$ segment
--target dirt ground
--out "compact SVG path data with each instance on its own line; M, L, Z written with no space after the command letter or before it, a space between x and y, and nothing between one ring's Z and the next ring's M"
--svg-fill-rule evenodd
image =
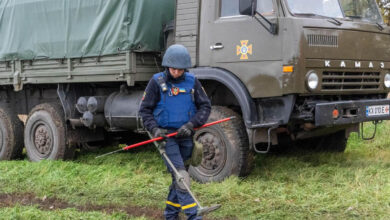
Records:
M138 217L143 216L153 219L164 219L163 211L155 208L146 207L130 206L123 207L112 205L98 205L88 204L80 206L68 203L57 198L50 198L46 197L40 198L36 197L33 193L4 193L0 195L0 208L8 207L12 207L18 204L25 206L35 206L42 210L52 210L59 209L74 208L82 212L91 211L98 211L110 214L114 212L122 212L132 216ZM213 218L202 218L206 220ZM181 219L185 219L183 215Z
M18 204L26 206L36 206L43 210L52 210L59 209L74 208L78 210L83 212L88 211L97 211L104 212L109 214L115 212L122 212L126 213L131 216L144 216L153 219L163 219L163 211L154 208L142 207L129 206L123 207L119 207L112 205L98 205L88 204L81 206L70 204L57 198L45 198L47 197L39 198L31 193L26 193L22 194L18 193L13 193L11 194L0 194L0 208L5 207L12 207Z

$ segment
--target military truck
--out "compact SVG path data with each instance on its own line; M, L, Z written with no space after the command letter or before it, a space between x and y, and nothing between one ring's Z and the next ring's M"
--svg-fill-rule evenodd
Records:
M0 1L0 158L4 160L18 158L24 146L31 162L47 159L71 159L77 146L94 146L106 137L117 134L126 135L130 132L143 133L142 123L138 116L138 110L147 82L154 73L162 71L161 61L165 48L175 42L187 47L192 57L192 71L202 83L213 105L210 121L236 115L233 121L197 131L194 137L204 145L204 157L201 166L189 168L191 174L198 182L219 181L230 175L245 175L249 173L254 153L267 153L272 146L299 143L313 148L341 152L345 150L348 134L361 130L358 126L367 121L376 123L390 118L389 112L390 100L385 99L390 87L390 28L384 25L375 0L199 0L129 0L107 1L45 0ZM18 118L27 115L24 125ZM364 139L373 137L363 132Z

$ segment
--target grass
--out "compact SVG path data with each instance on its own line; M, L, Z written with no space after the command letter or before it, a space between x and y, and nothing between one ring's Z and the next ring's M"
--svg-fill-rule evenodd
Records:
M390 132L390 122L379 124L376 140L362 141L354 134L349 139L346 153L327 153L293 152L264 155L257 155L253 172L244 179L231 177L220 183L199 184L195 183L191 186L203 204L221 203L223 207L210 216L216 218L263 219L389 219L390 211L390 140L387 136ZM27 161L0 161L0 193L27 192L35 193L39 197L55 197L72 204L81 205L90 203L98 205L113 204L119 206L130 206L151 207L162 212L170 178L159 155L152 147L118 154L94 160L95 155L103 153L80 153L75 160L70 162L56 161L44 161L37 163L31 163ZM123 213L106 214L101 212L82 212L72 209L67 209L52 211L44 211L34 207L18 205L14 207L0 209L0 215L9 217L18 216L22 219L39 218L86 219L93 218L116 219L131 218ZM373 126L367 126L367 134L373 131Z

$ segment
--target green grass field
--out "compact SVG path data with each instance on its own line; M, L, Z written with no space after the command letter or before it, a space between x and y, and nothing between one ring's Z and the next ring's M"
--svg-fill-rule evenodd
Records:
M223 207L208 217L218 219L390 219L390 137L390 122L379 125L376 139L369 141L361 141L355 134L351 136L345 153L319 153L295 151L265 155L257 155L253 172L244 179L232 177L220 183L201 184L193 183L192 188L204 205L221 203ZM18 161L0 161L0 219L161 219L170 178L157 152L152 147L148 147L97 159L93 157L113 149L105 149L97 153L80 152L74 161L69 162L57 161L47 161L32 163L26 160ZM366 133L372 132L373 127L369 126Z

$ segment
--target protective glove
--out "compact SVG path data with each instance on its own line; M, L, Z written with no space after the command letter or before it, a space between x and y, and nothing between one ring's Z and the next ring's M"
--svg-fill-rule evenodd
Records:
M160 137L167 138L166 133L168 132L164 129L162 129L160 128L156 127L152 129L152 134L154 138Z
M189 137L193 135L194 133L194 127L192 123L191 122L187 122L187 123L183 125L179 128L177 132L179 133L175 136L179 138L185 137Z

